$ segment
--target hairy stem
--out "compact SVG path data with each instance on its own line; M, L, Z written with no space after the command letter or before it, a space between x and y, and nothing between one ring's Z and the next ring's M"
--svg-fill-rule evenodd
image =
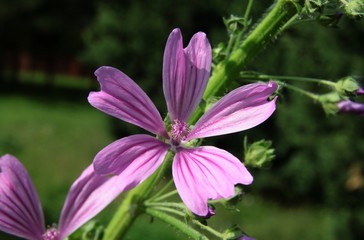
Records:
M308 82L312 82L320 84L323 84L332 87L336 88L336 83L328 80L323 79L311 78L304 77L290 76L284 76L270 75L255 73L244 73L244 72L240 74L240 79L260 80L288 80L295 81Z
M295 2L286 0L277 0L277 1L268 13L252 31L237 49L231 54L227 61L222 62L217 65L210 79L204 94L204 99L206 100L221 93L222 87L227 83L238 78L239 74L250 60L273 39L281 32L281 28L297 13L297 9L295 5Z
M203 240L207 240L208 238L204 235L192 228L184 222L163 212L153 208L146 208L145 211L147 214L159 219L175 227L188 236L193 239Z
M316 101L318 101L319 97L318 95L312 93L302 89L289 84L288 84L283 85L287 88L297 92L312 99Z
M165 174L170 168L173 157L173 153L168 153L162 166L151 176L137 187L127 193L127 195L105 230L103 240L118 240L122 238L127 232L135 220L139 215L143 213L142 208L144 201L148 199L153 191L158 182L162 179Z
M220 96L227 86L235 80L239 78L239 74L244 68L248 62L252 60L254 56L275 38L283 30L283 26L293 18L295 17L298 12L296 4L302 4L300 0L277 0L273 5L268 12L249 34L248 34L246 38L231 54L226 60L219 63L217 65L214 69L210 78L205 92L203 98L206 101L215 96ZM190 119L189 123L194 124L204 112L204 109L199 107Z

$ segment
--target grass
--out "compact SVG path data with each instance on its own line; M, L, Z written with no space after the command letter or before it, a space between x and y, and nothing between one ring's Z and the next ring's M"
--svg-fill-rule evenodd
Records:
M48 85L59 88L64 87L78 89L87 89L97 86L97 84L94 80L92 76L91 77L81 76L74 76L62 74L45 74L44 72L36 71L20 71L15 77L14 73L8 70L4 70L2 74L3 74L3 79L8 80L16 78L20 83L25 84L31 84L41 86Z
M63 203L64 197L70 185L80 174L83 169L92 162L94 155L103 147L112 141L107 124L108 120L105 115L89 106L86 101L83 103L75 103L56 100L48 101L42 98L38 99L31 99L21 96L2 96L0 98L0 154L10 153L16 156L25 166L29 172L35 184L43 203L45 210L52 209L60 209ZM59 215L57 213L53 218Z
M92 162L94 155L113 140L109 127L109 118L104 114L92 108L86 101L86 94L79 97L84 101L67 101L58 95L51 98L39 96L35 98L20 94L0 94L0 155L10 153L16 156L27 168L38 190L46 214L47 224L56 222L66 194L71 184L80 174L83 169ZM224 230L232 224L237 223L248 233L258 239L330 239L330 217L325 211L311 207L284 207L252 196L248 194L240 205L240 212L222 210L217 207L217 214L225 216L212 218L209 222L220 230ZM177 230L157 220L153 220L147 216L141 216L131 229L126 239L142 239L146 236L150 239L187 239L184 235ZM106 222L114 210L116 203L98 217Z

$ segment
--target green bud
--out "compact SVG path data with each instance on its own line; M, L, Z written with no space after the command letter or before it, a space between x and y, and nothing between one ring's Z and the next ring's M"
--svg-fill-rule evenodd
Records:
M318 99L322 106L326 114L330 115L334 115L338 113L339 107L338 109L337 103L343 99L337 91L326 94L320 95Z
M359 85L355 79L349 76L338 80L336 83L336 90L341 94L345 96L346 94L355 95L357 91L358 91L360 86Z
M251 22L243 17L236 16L231 14L229 18L223 18L223 20L229 34L232 34L238 31L244 26L245 26Z
M273 160L275 156L274 151L276 151L272 147L272 142L264 139L256 142L248 146L247 143L247 139L246 137L244 142L245 150L245 160L244 164L248 166L257 167L261 167L266 164Z
M364 14L364 4L363 0L341 0L341 1L344 5L344 9L346 14L352 17L357 18L362 17Z
M223 239L227 239L231 240L235 239L239 239L240 237L245 235L244 231L238 226L239 225L234 224L223 232Z

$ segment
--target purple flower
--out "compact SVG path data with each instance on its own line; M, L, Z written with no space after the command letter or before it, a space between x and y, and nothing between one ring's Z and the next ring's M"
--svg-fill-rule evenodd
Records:
M192 127L188 125L188 120L200 102L207 84L211 67L211 48L205 33L199 32L194 35L185 49L182 44L182 36L179 29L174 29L168 39L164 53L163 72L163 89L167 105L171 125L165 128L162 118L155 106L146 94L137 84L121 71L111 67L100 67L95 73L101 86L101 91L90 93L88 99L91 105L104 112L120 119L136 125L157 135L158 138L143 134L134 135L117 140L106 147L97 154L94 160L95 171L102 175L114 174L119 175L121 189L130 189L138 185L154 172L161 165L169 149L175 153L172 168L173 178L177 189L183 201L192 212L201 216L206 216L209 212L207 201L211 199L227 198L233 196L235 184L250 184L253 178L246 168L236 157L224 150L211 146L191 147L190 141L195 139L237 132L254 127L267 119L275 111L275 100L271 101L266 100L278 87L273 81L268 84L260 83L250 84L236 89L222 98L202 116L196 124Z
M34 186L28 173L22 164L14 157L10 155L5 155L0 158L0 231L8 233L23 238L31 240L61 240L65 238L107 206L121 191L115 187L115 181L117 177L107 178L98 175L94 173L92 166L89 166L73 184L69 192L62 210L58 228L53 227L46 230L45 227L41 204Z
M356 92L357 95L364 95L364 89L361 87L359 87Z
M337 103L338 111L341 113L350 113L357 114L363 116L364 116L364 104L351 101L352 100L344 100Z
M255 238L250 237L246 235L244 235L240 237L236 240L255 240Z

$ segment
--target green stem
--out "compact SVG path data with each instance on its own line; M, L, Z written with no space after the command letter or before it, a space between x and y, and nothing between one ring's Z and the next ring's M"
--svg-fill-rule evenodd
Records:
M233 51L239 47L240 42L243 35L247 31L249 23L249 20L248 20L251 10L253 2L253 0L249 0L247 6L244 16L244 27L239 33L236 38L235 43L233 49Z
M296 7L297 1L303 1L301 0L277 0L275 4L271 7L269 11L244 40L225 61L218 63L214 69L208 83L203 99L207 102L211 97L220 95L224 90L224 86L239 78L239 75L249 61L251 61L256 54L275 38L278 34L282 32L282 27L293 18L294 18L298 12ZM189 121L190 125L196 123L197 121L204 112L204 108L198 107L195 112L191 117Z
M203 230L208 232L212 234L221 239L225 238L224 237L223 234L208 226L203 224L199 221L194 219L191 219L192 222ZM160 206L153 206L153 209L159 210L161 211L170 213L175 214L182 217L186 215L177 210L166 207Z
M164 207L175 208L183 210L185 210L185 208L186 208L184 204L180 203L172 202L146 202L144 205L147 207L152 207L156 206L157 207Z
M159 200L164 199L170 196L171 192L169 192L165 194L164 194L167 190L173 183L173 181L171 178L158 192L149 199L149 201L161 201ZM176 190L171 191L174 192ZM164 196L169 195L166 197ZM175 193L171 194L173 195Z
M296 14L296 15L293 19L283 26L282 30L285 30L294 26L301 24L308 23L317 22L317 19L313 18L305 19L296 20L298 19L300 15L298 14Z
M149 198L157 183L162 179L168 169L169 171L173 157L173 154L169 152L165 158L164 162L160 168L156 172L137 187L130 191L129 191L127 195L105 230L103 240L116 240L120 239L124 236L138 216L143 213L141 210L141 208L145 200Z
M173 190L173 191L167 193L161 196L157 197L154 198L154 197L147 201L150 201L157 202L165 199L171 196L178 194L178 191L177 190Z
M277 1L268 13L256 27L247 37L237 49L231 54L227 60L222 62L217 65L210 79L204 94L204 99L206 100L213 96L219 95L223 89L224 84L238 78L239 74L247 63L277 35L281 32L281 28L297 13L297 10L294 1L284 0L277 0Z
M268 80L272 79L281 80L291 80L295 81L312 82L320 84L324 84L335 88L336 87L336 83L323 79L309 78L305 77L287 76L270 75L262 74L258 74L242 73L240 76L241 79L245 79L264 80Z
M192 228L184 222L163 212L156 209L150 208L146 208L144 212L151 216L152 216L161 220L175 227L190 237L194 239L203 240L208 240L208 238L204 235Z
M158 206L155 206L151 207L151 208L165 212L174 214L181 217L185 217L186 215L185 213L175 209L167 207Z
M202 229L209 232L219 238L222 239L224 238L223 234L208 226L203 224L199 221L195 220L193 220L193 223L200 227Z
M285 84L284 85L285 87L297 92L298 92L304 95L317 101L319 100L319 96L317 95L302 89L294 86L293 85Z
M251 10L253 2L253 0L249 0L247 6L244 16L245 21L247 21L247 20L249 17Z

